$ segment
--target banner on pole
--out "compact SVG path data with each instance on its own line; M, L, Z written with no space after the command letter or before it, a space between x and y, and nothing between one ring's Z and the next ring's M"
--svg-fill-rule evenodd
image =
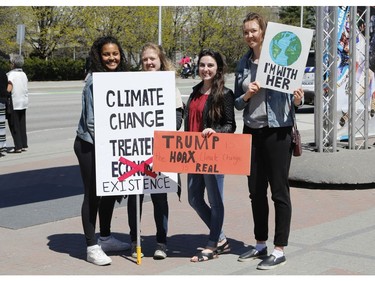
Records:
M355 103L351 106L355 107L356 114L361 115L365 110L369 111L368 128L368 136L375 136L375 40L375 28L371 28L375 23L375 8L371 7L368 11L367 7L357 7L357 26L351 26L350 21L350 6L338 6L338 18L337 22L338 26L337 63L337 114L338 118L337 127L337 140L341 141L345 141L349 139L349 106L350 108L348 95L351 94L349 81L350 71L350 63L352 63L352 67L356 74L356 83ZM366 57L366 43L364 15L365 9L370 15L370 19L369 58ZM351 56L349 46L350 36L356 36L356 57ZM363 118L353 117L354 123L350 126L359 128L363 126ZM356 137L362 138L364 135L364 129L356 132ZM365 79L366 73L368 76L368 89L365 93L366 82ZM369 62L369 67L366 69L366 58ZM366 97L368 103L364 102Z
M299 27L269 22L267 27L257 70L256 80L260 83L261 87L275 90L280 92L291 93L296 89L300 88L302 84L303 75L311 45L313 30Z
M207 138L202 137L201 133L193 132L179 132L155 131L154 136L154 171L163 172L174 172L204 174L229 174L250 175L251 144L252 136L249 134L238 134L220 133L214 134Z
M177 173L153 173L153 142L154 130L176 130L176 103L175 76L174 72L161 71L159 72L115 72L93 73L93 91L95 122L96 180L97 196L104 196L156 193L177 192Z

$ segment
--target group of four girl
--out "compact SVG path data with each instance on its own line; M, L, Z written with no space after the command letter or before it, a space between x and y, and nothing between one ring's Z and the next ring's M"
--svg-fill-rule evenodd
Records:
M286 262L284 247L288 244L291 216L291 204L288 181L288 177L293 145L291 135L294 119L295 108L303 103L303 89L297 89L291 94L277 92L262 88L256 80L256 72L266 28L266 22L259 14L249 13L243 21L243 37L250 50L239 61L237 66L234 92L224 85L225 63L221 54L210 49L199 52L198 69L201 82L194 87L184 110L180 94L177 89L177 106L176 111L178 131L184 118L184 131L201 132L202 137L208 138L214 133L235 133L236 126L234 109L243 110L243 134L252 134L251 172L248 178L248 184L253 216L256 245L238 257L238 261L246 261L258 258L264 258L258 265L258 269L271 269ZM92 91L92 78L88 77L83 93L83 107L74 147L80 165L81 173L85 189L82 207L82 220L87 246L87 260L98 265L110 264L112 260L104 252L132 249L132 256L136 257L135 246L136 236L135 195L128 196L128 209L130 233L132 245L118 240L111 235L110 226L116 196L97 197L95 183L95 145ZM189 173L187 179L188 201L209 229L208 240L204 249L191 258L192 263L210 260L223 253L231 251L230 245L223 231L224 211L223 197L224 175L212 174L195 174ZM124 54L118 41L112 37L101 37L93 44L90 54L92 61L90 72L111 71L126 71ZM168 209L167 194L152 194L151 198L154 206L154 215L157 231L156 236L157 244L154 256L155 260L167 258L167 245ZM174 69L159 45L148 43L143 48L141 54L142 70L147 71L169 71ZM275 208L276 222L274 241L274 250L268 256L266 244L268 237L268 217L269 213L267 197L269 183ZM99 212L100 238L95 240L95 226L97 214ZM207 193L208 203L204 200L205 190Z

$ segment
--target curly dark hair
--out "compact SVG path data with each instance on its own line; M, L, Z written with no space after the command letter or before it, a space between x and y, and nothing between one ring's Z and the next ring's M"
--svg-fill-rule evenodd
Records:
M211 87L211 94L213 99L212 103L212 107L209 111L209 115L212 120L218 120L222 117L224 102L224 90L225 78L226 64L224 59L222 55L218 52L214 51L210 49L203 49L199 54L198 62L198 66L199 66L201 58L205 56L209 56L213 58L216 62L217 66L217 70L216 74L213 79Z
M104 36L97 39L96 39L91 48L90 53L90 71L93 72L103 72L107 71L103 65L102 62L101 55L101 51L104 45L111 43L117 45L119 49L120 53L120 62L118 67L115 71L126 71L127 67L124 52L120 44L116 38L112 36Z

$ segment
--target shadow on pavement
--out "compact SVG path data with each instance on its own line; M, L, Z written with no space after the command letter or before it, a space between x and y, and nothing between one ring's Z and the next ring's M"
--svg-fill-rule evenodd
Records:
M175 258L184 258L189 259L203 248L209 236L202 234L179 234L168 237L168 257ZM76 233L64 233L60 234L56 234L46 237L49 241L47 244L50 250L60 253L64 253L74 258L79 259L86 260L86 248L84 235ZM141 250L145 257L153 257L156 244L156 238L154 234L149 236L142 236L141 246ZM246 249L243 242L234 239L228 238L231 248L230 254L234 254L239 255L246 251ZM131 257L131 250L121 252L116 252L108 253L109 256L113 256L118 255L130 261L135 261L135 259ZM128 234L118 233L111 233L118 239L130 243L130 237Z
M37 170L1 175L0 180L0 190L1 194L0 201L0 208L10 207L27 204L62 198L78 195L83 193L83 189L80 174L79 167L75 165L76 166L57 167L45 169Z
M50 250L60 253L67 254L72 257L78 259L86 260L86 252L85 239L83 234L73 233L64 233L62 234L55 234L47 237L49 241L47 244Z

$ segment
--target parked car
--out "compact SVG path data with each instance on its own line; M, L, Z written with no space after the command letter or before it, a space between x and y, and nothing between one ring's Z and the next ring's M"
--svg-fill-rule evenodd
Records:
M302 87L304 91L304 96L305 104L314 104L315 94L315 51L311 50L308 57L302 82Z

